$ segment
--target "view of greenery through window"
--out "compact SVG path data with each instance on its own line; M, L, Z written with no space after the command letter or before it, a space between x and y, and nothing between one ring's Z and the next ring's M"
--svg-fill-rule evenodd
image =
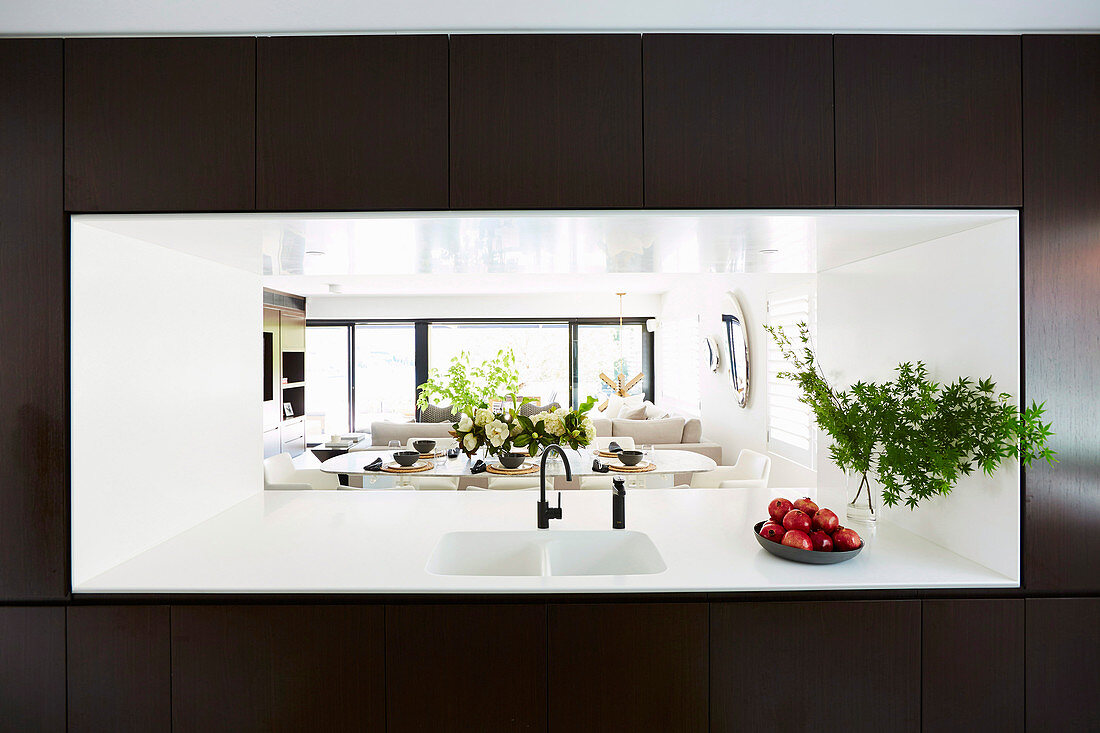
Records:
M579 324L577 331L577 355L578 395L581 400L591 394L601 398L612 393L612 389L598 378L601 371L613 379L621 372L628 380L643 370L643 326L639 324L626 324L621 328L621 341L619 324L605 325Z

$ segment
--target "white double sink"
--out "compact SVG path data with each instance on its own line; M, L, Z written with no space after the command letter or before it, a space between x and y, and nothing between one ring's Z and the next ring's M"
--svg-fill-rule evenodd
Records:
M438 575L479 576L541 576L546 577L612 575L637 575L661 573L668 568L648 534L626 530L556 531L552 530L530 531L485 531L451 532L443 535L434 550L427 566L427 572Z

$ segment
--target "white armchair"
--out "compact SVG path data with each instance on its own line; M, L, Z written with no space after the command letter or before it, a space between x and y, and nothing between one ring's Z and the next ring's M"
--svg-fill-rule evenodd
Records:
M325 473L317 469L299 469L295 468L289 453L281 453L265 459L263 463L264 475L264 490L335 490L340 488L338 477L334 474Z
M733 466L720 466L711 471L692 474L691 488L767 488L770 475L771 460L768 456L749 449L741 449L736 462Z

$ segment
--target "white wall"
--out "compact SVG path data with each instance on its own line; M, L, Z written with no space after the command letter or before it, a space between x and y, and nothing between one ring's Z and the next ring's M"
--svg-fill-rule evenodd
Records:
M262 489L261 403L262 399L262 301L259 275L73 222L71 244L71 358L72 578L74 586L214 515Z
M571 292L560 294L408 296L314 296L307 298L307 319L466 318L535 318L582 317L615 318L619 312L619 302L615 293L583 293ZM623 299L624 316L655 317L661 308L660 294L627 294Z
M1018 396L1020 379L1018 221L1013 218L823 272L818 275L818 353L828 376L844 387L859 379L879 381L891 378L898 362L924 360L933 378L945 383L964 375L977 379L992 376L1000 390ZM1012 578L1019 578L1020 472L1015 461L990 478L980 475L962 478L950 495L923 502L915 511L902 507L884 509L881 516ZM827 458L828 437L819 436L819 494L826 504L843 507L843 477Z
M704 439L723 444L723 463L732 464L743 447L767 454L766 403L765 387L767 334L763 327L766 315L766 296L769 291L807 282L814 277L809 275L744 274L740 275L698 275L691 286L677 287L664 295L661 310L662 328L656 334L655 349L662 349L662 332L666 323L687 317L699 317L700 337L711 336L722 348L722 366L716 374L696 358L700 392L700 413ZM749 333L750 367L750 398L746 408L739 407L728 374L729 357L722 316L725 295L735 293L742 308ZM772 487L815 487L817 482L816 472L772 454L772 469L770 483ZM658 404L662 395L676 395L677 385L671 376L657 371Z

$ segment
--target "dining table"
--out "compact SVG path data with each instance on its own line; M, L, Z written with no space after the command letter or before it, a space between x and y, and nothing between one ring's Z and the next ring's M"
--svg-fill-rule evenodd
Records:
M350 476L391 477L396 478L395 488L414 488L416 478L429 477L500 477L488 471L477 473L473 470L479 459L487 465L500 465L494 457L458 455L452 459L444 455L424 460L432 464L429 469L413 473L401 473L367 469L376 459L381 458L384 466L394 463L393 452L404 448L380 447L353 451L327 459L319 466L323 472ZM593 463L596 458L605 466L621 466L617 459L598 456L591 448L567 449L565 451L573 477L604 476L621 476L627 479L627 488L644 488L646 478L712 471L718 466L711 458L691 451L670 449L651 449L646 451L642 462L651 462L655 468L646 472L609 470L605 472L595 470ZM560 461L547 460L546 476L565 476L564 466ZM526 460L537 465L541 462L541 455ZM394 488L389 485L376 488ZM364 488L370 488L364 480Z

